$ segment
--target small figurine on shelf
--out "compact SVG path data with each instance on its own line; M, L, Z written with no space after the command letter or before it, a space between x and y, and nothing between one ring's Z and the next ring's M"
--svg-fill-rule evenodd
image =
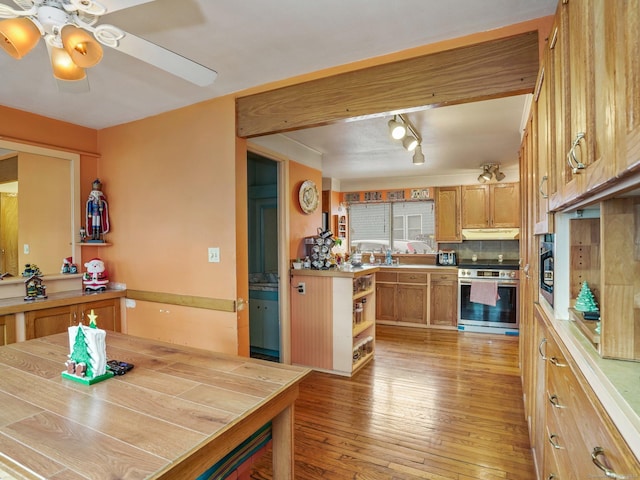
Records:
M43 275L42 274L39 268L36 264L25 264L25 268L21 275L24 277L31 277L35 275L39 276Z
M593 294L588 286L587 282L585 280L582 285L581 290L578 295L574 308L578 311L583 312L596 312L599 310Z
M95 258L84 264L87 271L83 274L84 291L102 291L106 290L109 281L104 262L100 258Z
M80 242L82 243L86 242L87 237L87 233L85 228L83 227L81 227L79 231Z
M73 263L72 262L72 257L65 257L67 258L63 259L63 264L61 268L61 273L64 274L73 274L77 273L77 265Z
M25 294L24 301L31 301L33 300L47 298L46 290L46 286L43 282L42 278L38 275L34 274L29 277L25 282Z
M104 243L103 235L109 232L110 228L109 221L108 204L102 190L102 185L99 179L95 179L92 185L92 190L86 204L87 233L90 237L86 242L93 243Z

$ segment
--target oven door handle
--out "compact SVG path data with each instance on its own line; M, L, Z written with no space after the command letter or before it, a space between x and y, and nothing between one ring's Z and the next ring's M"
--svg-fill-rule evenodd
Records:
M492 280L490 281L495 281L498 283L498 287L508 287L512 286L514 287L518 286L519 282L518 281L508 280L501 280L495 279L497 280ZM459 280L459 285L471 285L472 282L477 281L475 282L480 282L487 281L487 279L470 280L466 279L464 280Z

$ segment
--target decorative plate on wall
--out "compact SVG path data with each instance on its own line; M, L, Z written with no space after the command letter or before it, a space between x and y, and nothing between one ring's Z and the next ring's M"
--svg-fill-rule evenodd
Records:
M309 214L315 211L318 207L319 199L318 191L314 182L310 180L305 180L302 184L299 191L299 202L302 209L305 213Z

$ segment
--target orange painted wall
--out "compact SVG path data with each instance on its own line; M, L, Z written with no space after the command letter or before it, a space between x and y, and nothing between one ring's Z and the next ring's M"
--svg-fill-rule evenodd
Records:
M316 235L318 231L318 228L322 226L322 216L321 207L311 214L307 214L300 208L298 197L300 187L305 180L311 180L315 182L316 186L322 186L322 172L313 168L294 162L290 162L289 167L289 186L291 207L290 214L290 255L292 259L305 257L304 237Z
M75 152L85 152L91 154L97 153L97 131L92 129L56 120L3 106L0 106L0 137L5 140L14 140L34 145L47 146Z
M142 290L230 300L236 300L236 138L234 132L235 105L232 96L217 99L142 120L99 131L99 144L102 155L98 171L108 197L111 215L110 247L102 248L100 252L110 272L110 280L125 283L128 289ZM136 307L126 309L128 332L233 353L237 351L237 321L234 313L138 302ZM207 247L220 247L221 263L208 263Z

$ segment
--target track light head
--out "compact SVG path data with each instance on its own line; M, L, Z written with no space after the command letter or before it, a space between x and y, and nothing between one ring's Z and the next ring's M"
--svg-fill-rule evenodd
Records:
M497 182L501 181L505 178L505 174L500 171L500 164L484 164L483 167L483 171L478 177L478 182L483 183L490 182L494 177Z
M395 115L394 118L388 122L389 130L390 137L396 140L399 140L405 137L407 129L405 124L397 121Z
M418 141L414 136L410 135L407 135L403 140L403 147L410 152L415 150L418 145Z
M416 165L421 165L425 163L425 157L422 151L422 147L418 143L414 151L413 158L413 164Z

